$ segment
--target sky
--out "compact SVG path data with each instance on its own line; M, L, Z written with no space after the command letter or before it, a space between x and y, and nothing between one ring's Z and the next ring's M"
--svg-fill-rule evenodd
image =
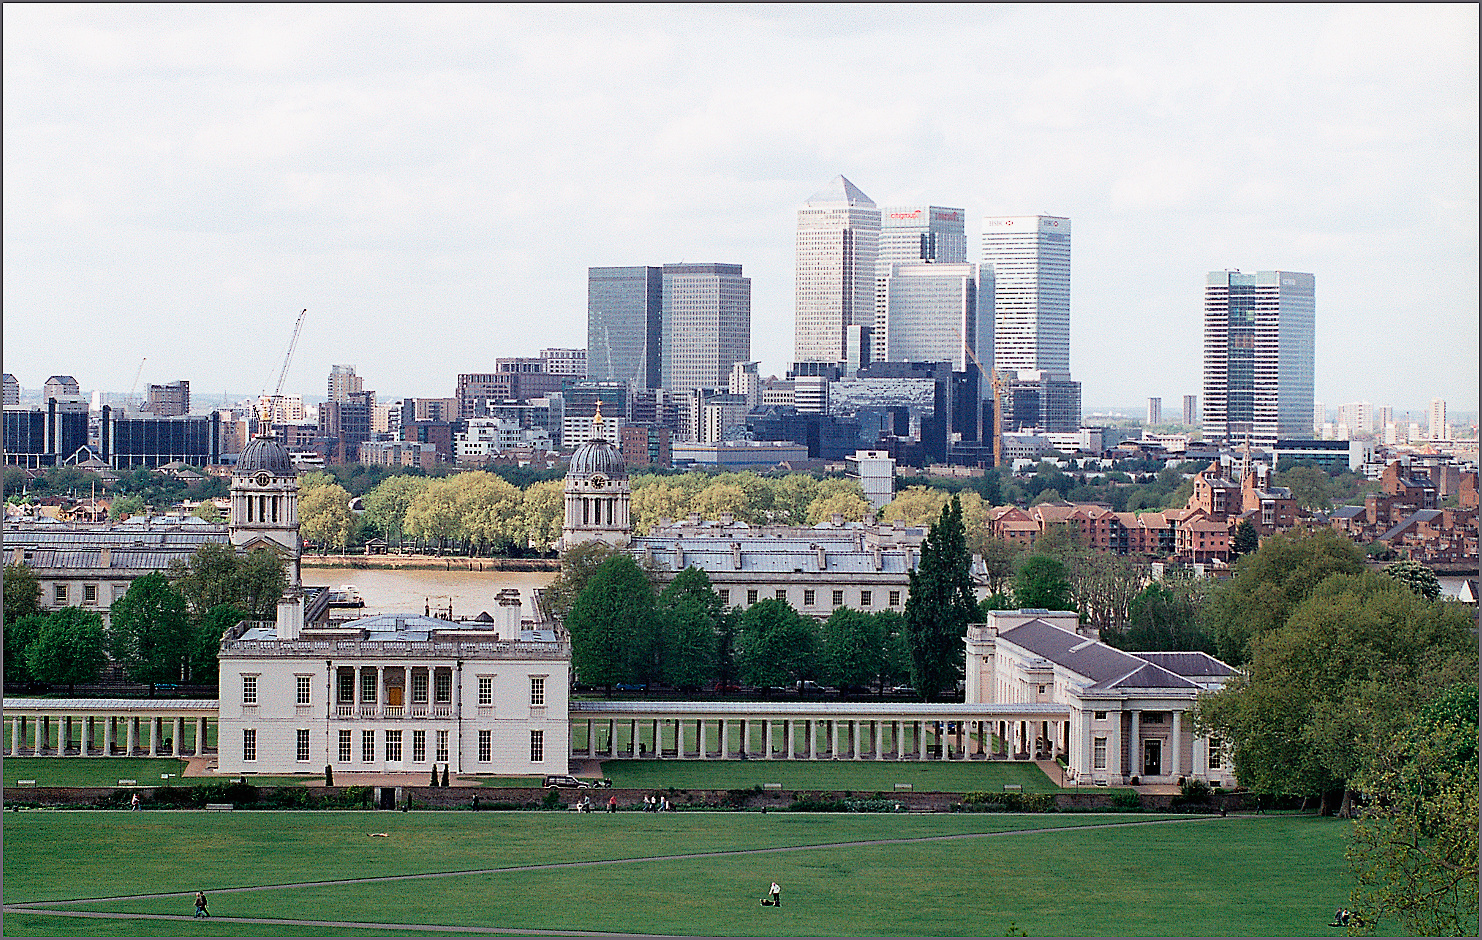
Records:
M69 373L88 391L189 379L195 396L272 391L299 311L309 309L283 390L322 397L331 363L352 363L381 400L452 395L458 373L491 371L494 358L585 344L587 267L705 261L742 264L752 283L752 357L781 375L792 355L795 214L807 198L841 173L882 206L926 203L967 209L969 261L978 261L982 216L1047 213L1073 219L1071 364L1087 413L1162 396L1166 415L1202 389L1202 286L1209 270L1297 270L1317 276L1316 398L1330 406L1359 400L1415 413L1440 396L1454 412L1478 409L1478 6L1126 6L75 6L3 6L3 365L28 390Z

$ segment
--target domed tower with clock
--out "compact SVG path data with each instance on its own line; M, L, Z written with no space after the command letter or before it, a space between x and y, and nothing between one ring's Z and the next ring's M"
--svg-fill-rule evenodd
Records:
M287 448L271 436L258 436L242 452L234 471L231 485L230 541L235 550L242 554L260 548L268 549L283 558L286 576L285 591L278 610L278 639L294 639L303 625L303 613L300 562L302 550L297 503L299 485Z
M592 437L577 448L571 459L565 481L565 518L561 548L565 550L589 541L601 541L617 547L626 546L631 536L630 507L631 495L628 476L619 449L603 437L603 421L599 402L594 418Z

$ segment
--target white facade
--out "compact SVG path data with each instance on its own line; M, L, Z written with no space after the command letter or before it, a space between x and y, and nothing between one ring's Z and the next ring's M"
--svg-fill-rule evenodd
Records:
M1205 289L1203 393L1204 397L1203 436L1211 440L1249 440L1258 446L1283 438L1307 436L1314 410L1315 280L1312 274L1281 271L1261 271L1246 275L1234 270L1209 273Z
M1450 436L1447 424L1446 403L1442 398L1432 398L1429 404L1428 413L1429 422L1428 429L1430 440L1447 440Z
M279 639L274 625L244 622L226 634L220 656L218 767L223 774L322 773L326 765L347 773L431 772L433 766L447 766L451 773L523 774L566 773L569 753L568 695L570 666L570 641L550 630L521 630L517 597L511 623L457 623L413 615L369 617L330 629L305 629L297 639Z
M878 511L894 499L894 476L895 462L887 451L859 450L853 456L845 458L845 469L848 476L859 481L866 498L870 503L872 510Z
M966 209L932 206L898 206L881 208L881 226L876 277L876 317L874 322L877 332L883 332L886 313L885 279L890 276L892 264L963 264L967 262L967 238L965 232ZM883 358L877 348L876 360Z
M506 418L471 418L466 420L467 430L454 435L454 456L459 461L478 461L522 447L534 446L540 449L554 450L548 431L542 427L524 428L518 420ZM582 428L576 426L575 431L580 434Z
M929 362L952 361L954 371L964 372L974 367L972 357L981 355L973 345L978 335L977 266L970 264L916 264L892 264L884 285L883 355L875 358L899 362Z
M544 372L551 374L569 375L583 377L587 376L587 349L548 348L540 350L539 357L542 362Z
M1071 223L1068 218L1047 216L985 217L981 265L994 275L993 315L994 333L993 366L999 369L1043 369L1068 372L1070 368L1070 299Z
M873 326L876 312L876 273L881 226L880 211L872 200L841 175L813 197L799 210L796 249L794 361L844 362L846 354L844 329L851 325Z
M562 442L588 441L595 438L607 441L615 446L620 444L621 427L625 423L622 418L612 417L605 417L598 421L592 416L586 416L567 413L562 416Z
M1069 773L1082 784L1111 785L1176 783L1190 777L1219 786L1233 786L1235 773L1226 744L1195 732L1189 715L1199 694L1220 690L1236 671L1203 652L1125 653L1080 632L1075 611L991 611L988 624L971 626L966 641L965 704L1054 703L1069 708L1069 719L1056 737L1042 741L1033 733L1021 741L1024 752L1065 753Z

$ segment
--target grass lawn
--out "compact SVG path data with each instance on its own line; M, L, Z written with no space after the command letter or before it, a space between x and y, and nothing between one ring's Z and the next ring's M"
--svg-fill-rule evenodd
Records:
M169 758L75 758L8 758L3 759L3 783L8 790L14 788L20 779L36 780L37 786L84 787L117 787L119 779L134 779L142 786L179 785L182 781L179 776L186 767L186 761ZM160 777L165 773L177 775L167 781ZM22 800L23 790L11 795Z
M1019 784L1025 792L1060 792L1058 781L1052 781L1033 763L993 762L796 761L762 760L737 761L619 760L602 762L603 774L613 780L614 786L650 789L742 789L769 783L780 783L785 790L827 790L891 793L897 783L910 783L915 791L953 792L1002 791L1004 784Z
M1031 935L1318 935L1349 891L1343 855L1345 822L1314 817L1185 817L1158 825L1152 815L855 815L676 813L671 815L535 813L138 813L93 811L12 813L5 819L4 903L173 892L179 897L72 903L70 909L117 913L189 914L189 891L207 890L214 915L567 931L581 930L713 935L1002 935L1012 922ZM7 911L5 934L354 935L353 930L195 921L90 920ZM542 868L397 881L293 887L294 882L528 866ZM763 909L757 902L774 878L783 886L783 908ZM843 844L882 839L923 840L881 845ZM703 858L659 858L701 852L736 852ZM290 885L261 891L232 891L248 885ZM548 866L633 858L621 864ZM974 833L1011 833L977 838L950 838Z

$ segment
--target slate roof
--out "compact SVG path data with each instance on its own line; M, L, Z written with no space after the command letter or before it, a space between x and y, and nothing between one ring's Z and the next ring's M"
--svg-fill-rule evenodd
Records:
M1177 652L1139 652L1134 655L1183 677L1227 677L1235 674L1236 670L1221 661L1206 653L1197 651Z
M1379 541L1387 541L1398 536L1420 524L1432 522L1443 515L1442 510L1417 510L1379 537Z
M1106 644L1057 627L1043 620L1035 619L1000 633L999 637L1090 680L1092 691L1139 688L1161 688L1197 691L1201 686L1156 663L1116 649Z
M1352 519L1365 514L1365 507L1359 506L1338 506L1328 513L1328 519Z

